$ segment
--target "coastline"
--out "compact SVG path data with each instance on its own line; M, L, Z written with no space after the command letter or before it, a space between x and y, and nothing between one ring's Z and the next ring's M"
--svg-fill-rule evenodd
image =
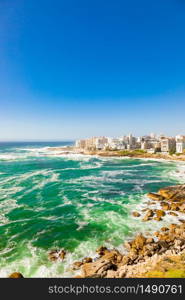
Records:
M125 254L119 252L118 249L107 249L106 247L102 246L97 249L98 258L94 260L90 257L85 257L82 261L78 261L73 264L73 270L79 270L79 273L74 277L79 278L135 278L162 277L166 278L171 277L180 277L185 278L185 219L181 218L177 224L172 223L168 226L164 226L152 235L144 235L141 233L137 233L136 237L132 240L125 242L124 246L126 250ZM147 195L150 200L158 202L162 209L146 209L143 222L146 222L152 219L160 222L167 213L178 217L177 211L179 213L185 214L185 185L177 185L161 189L156 193L150 193ZM135 218L141 217L141 212L135 212L131 212Z
M100 252L96 253L95 250L98 246L102 245L107 247L105 252L111 256L112 251L117 251L122 258L126 256L127 249L123 245L122 241L127 241L129 242L134 241L134 235L137 233L143 234L142 235L147 238L154 238L156 242L156 236L155 238L152 230L149 229L152 225L158 231L160 231L160 227L166 227L170 226L170 220L172 220L171 224L176 223L175 216L168 218L163 216L161 221L153 220L156 216L155 209L160 210L160 201L151 200L144 194L143 194L141 203L136 204L137 201L131 202L128 205L130 213L127 215L130 215L129 220L132 220L129 224L135 228L137 227L137 230L126 237L120 233L120 241L122 244L113 244L108 242L103 240L96 244L96 248L90 247L90 251L84 253L78 257L74 255L72 260L71 257L73 252L63 245L57 247L58 250L55 250L56 248L52 247L47 250L44 254L47 260L47 256L49 253L49 260L52 260L54 262L47 262L51 268L55 269L55 266L60 265L62 270L62 266L64 265L65 271L64 275L61 270L61 276L68 276L68 273L71 277L74 276L82 276L80 277L87 276L81 273L83 268L84 263L90 263L99 262L99 259L102 258L103 251L100 257ZM76 156L78 160L94 162L93 156L102 160L102 163L109 162L109 158L115 158L120 159L120 165L124 164L124 160L133 158L133 162L131 160L128 162L134 164L141 163L141 165L145 165L145 163L139 162L134 161L134 159L147 160L154 160L163 162L168 161L172 161L172 160L160 158L154 158L153 159L154 155L149 155L153 157L143 157L143 155L132 155L131 157L127 156L121 156L116 154L116 156L106 155L98 155L97 153L91 152L91 154L87 153L80 153L75 149L71 147L57 147L45 148L43 151L42 147L38 152L44 157L46 156L55 158L55 157L60 157L60 155L64 157L64 161L68 161L68 158L76 161ZM184 176L185 170L183 166L181 171L181 164L184 166L184 161L174 160L173 158L174 164L169 164L169 166L172 165L172 171L174 174L168 172L168 163L163 164L167 166L167 170L166 177L171 175L177 177L181 177L184 181ZM130 261L128 266L127 264L125 268L129 268L129 272L135 270L132 276L138 276L142 275L137 272L137 268L142 264L142 266L146 266L147 264L151 264L154 258L151 256L146 259L146 261L137 261L137 260L133 263ZM141 220L145 216L146 212L146 208L147 209L153 210L154 216L149 218L148 224L146 220L143 224ZM72 263L78 259L83 261L78 261L77 265L81 265L81 270L77 269L77 266L73 266ZM107 272L106 276L116 276L117 279L118 274ZM136 209L140 216L133 216L132 218L132 213ZM140 219L139 224L142 225L142 229L139 225L135 227L132 225L138 223L138 217ZM58 177L52 177L50 182L55 182ZM55 160L57 167L60 162L60 158ZM149 163L149 165L161 165L154 162ZM149 189L150 191L155 190L154 185ZM23 269L16 268L18 269L26 276ZM179 167L180 173L178 170L176 174L176 166ZM161 255L158 259L158 261L163 258ZM176 180L174 184L178 184L179 181ZM72 268L73 270L71 273L68 269ZM168 180L166 180L166 187L168 184ZM85 254L91 257L84 257ZM33 154L37 157L37 152ZM143 176L148 176L145 172ZM112 239L112 234L108 236ZM175 255L181 255L180 252L178 254L176 253ZM166 254L163 252L164 259ZM173 179L170 184L173 185ZM150 234L146 233L148 229ZM160 187L160 183L159 181L158 187ZM121 250L125 249L125 253ZM130 276L129 273L125 276ZM119 162L115 159L116 163ZM93 180L90 178L89 176L89 180ZM155 205L151 204L153 203L155 202ZM91 276L97 276L96 274ZM113 253L117 256L118 254ZM117 266L117 262L112 265L116 264ZM84 157L90 155L86 158ZM91 164L90 168L93 166ZM122 215L123 219L125 217ZM57 261L55 265L55 260ZM149 276L145 274L144 276ZM90 158L92 155L92 159ZM86 180L86 176L84 179Z
M144 235L138 231L135 238L129 241L125 242L124 246L125 250L124 254L117 249L109 249L104 246L98 248L94 257L85 257L80 261L73 262L72 269L77 272L75 278L92 278L96 277L113 278L166 277L185 277L185 236L184 232L185 228L185 191L182 198L178 203L178 189L182 187L185 190L185 186L180 185L172 187L175 191L175 198L171 199L160 194L165 189L161 189L158 193L152 193L148 194L148 207L140 211L132 212L133 218L143 218L143 222L154 220L160 223L163 218L166 214L173 216L177 220L169 225L163 226L153 234ZM164 154L135 153L135 151L131 151L125 155L119 151L87 151L70 147L69 149L54 149L61 151L61 155L76 154L93 156L97 157L134 159L163 161L185 162L185 155L180 156ZM157 204L158 208L152 209L152 204ZM171 206L166 202L170 201ZM167 186L167 190L172 188ZM182 216L184 213L184 219Z
M157 154L141 152L132 150L128 151L124 151L118 150L120 151L114 150L116 151L100 150L94 150L92 151L81 149L75 147L69 146L71 147L59 147L47 148L49 151L57 153L57 155L67 155L74 154L94 156L100 157L125 158L147 159L171 161L175 161L180 162L180 161L185 162L185 155L178 155L178 156L174 154L173 155L165 154L161 154L157 153Z

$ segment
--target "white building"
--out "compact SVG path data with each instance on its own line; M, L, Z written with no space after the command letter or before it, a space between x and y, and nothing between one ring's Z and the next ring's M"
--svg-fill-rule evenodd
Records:
M179 153L183 153L185 149L185 136L181 135L177 135L176 138L176 152Z
M175 138L161 138L161 152L167 153L171 151L175 151L176 149L176 143Z
M107 147L108 142L108 138L106 137L98 137L97 139L96 137L95 144L97 150L101 150L105 149L106 145Z
M121 138L108 138L108 145L107 143L108 148L112 149L113 150L124 150L126 149L126 145L125 144L122 140Z

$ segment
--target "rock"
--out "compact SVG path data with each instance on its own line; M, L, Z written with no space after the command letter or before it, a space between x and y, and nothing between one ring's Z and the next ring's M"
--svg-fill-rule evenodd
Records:
M9 274L9 278L24 278L22 274L19 272L15 272L10 275Z
M165 232L169 230L167 227L163 227L162 226L161 231L164 231Z
M130 259L128 256L123 256L122 261L121 260L122 265L127 265L129 263Z
M92 258L88 257L85 258L81 261L84 263L89 263L93 261Z
M147 212L142 220L142 221L146 221L150 220L151 216L152 218L154 214L153 210L147 210Z
M181 212L185 212L185 203L181 204L179 208Z
M158 245L162 248L167 249L169 246L167 242L163 240L160 240L158 243Z
M174 200L177 201L185 201L185 185L178 185L174 186L171 186L164 188L161 189L157 192L166 199L170 199L174 201Z
M185 219L180 219L178 220L182 223L185 223Z
M169 227L170 231L175 229L177 226L176 224L170 224Z
M167 203L163 202L162 204L161 202L161 206L163 210L169 210L170 209L170 205Z
M98 277L105 277L106 275L106 271L114 268L114 266L112 262L106 259L102 258L101 258L94 262L90 263L86 263L82 265L82 276L85 277L89 277L91 278L95 276Z
M95 251L99 254L97 255L103 256L104 255L107 250L108 252L108 249L106 247L102 246L100 247Z
M163 219L160 217L154 217L153 219L157 221L161 221Z
M73 270L77 270L81 268L80 267L84 264L82 262L78 261L76 262L74 262L72 266L72 267Z
M59 258L63 260L65 258L66 254L67 253L63 250L61 250L59 254Z
M159 218L163 217L164 215L165 217L165 212L162 210L156 210L156 216Z
M152 238L147 238L146 240L146 244L150 244L154 242L154 239Z
M164 197L156 193L148 193L147 195L150 199L160 201L164 200Z
M110 270L108 270L106 276L106 278L116 278L116 271Z
M132 243L127 241L124 243L124 247L129 251L130 251Z
M178 214L174 212L168 212L168 214L174 216L178 216Z
M160 233L158 231L153 234L157 237L158 237Z
M170 207L172 209L170 210L178 211L179 209L179 204L175 203L172 203Z
M64 250L54 250L50 252L49 252L48 256L49 260L54 261L58 260L59 259L64 260L64 259L66 255L66 251Z
M131 214L135 217L139 217L140 215L141 214L135 211Z
M139 234L135 239L132 244L132 247L135 247L137 249L142 249L142 248L146 242L146 238L141 234Z

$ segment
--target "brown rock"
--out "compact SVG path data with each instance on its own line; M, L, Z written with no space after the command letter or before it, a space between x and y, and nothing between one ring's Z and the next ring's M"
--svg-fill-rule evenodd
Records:
M161 231L164 231L165 232L169 230L167 227L163 227L162 226Z
M77 270L81 268L80 267L84 264L82 262L78 261L76 262L74 262L72 266L72 267L73 270Z
M161 221L163 219L160 217L154 217L153 219L157 221Z
M106 276L106 278L116 278L116 271L112 270L108 270Z
M146 244L150 244L154 242L154 239L152 238L147 238L146 240Z
M96 251L100 256L104 255L107 250L108 252L108 249L106 247L103 246L99 247Z
M139 234L135 239L132 244L132 247L135 247L137 249L142 249L142 248L146 242L146 238L141 234Z
M163 202L162 204L161 202L161 206L163 210L169 210L170 209L170 205L167 203Z
M172 209L170 210L178 211L179 209L179 204L175 203L172 203L170 207Z
M185 185L177 185L175 186L171 186L164 188L160 189L158 193L164 197L164 198L173 200L174 201L185 201Z
M82 262L85 263L90 263L94 260L91 259L93 258L87 257L83 259Z
M140 215L141 214L135 211L131 214L135 217L139 217Z
M9 278L24 278L22 274L18 272L15 272L10 275L9 274Z
M178 216L178 214L174 212L168 212L168 214L174 216Z
M61 250L59 254L60 259L64 260L62 259L64 259L66 255L66 251L62 250Z
M165 217L165 212L162 210L156 210L156 216L159 218L163 217L164 215Z
M101 257L100 259L99 259L95 262L90 263L86 263L82 265L82 276L85 277L93 278L94 277L105 277L107 273L107 270L111 269L115 268L114 267L113 263L109 260L105 259Z
M59 260L57 259L62 259L62 260L64 259L66 255L66 251L64 250L54 250L50 252L49 252L48 256L49 260L54 261Z
M122 265L127 265L129 263L130 259L128 256L123 256L122 261L121 260Z
M170 224L169 227L170 230L174 230L177 226L176 224Z
M142 221L146 221L150 220L151 216L152 218L154 214L153 210L147 210L147 211L143 219L142 220Z
M164 197L156 193L148 193L147 195L150 199L154 200L161 201L165 198Z
M158 237L160 233L158 231L153 234L157 237Z
M185 223L185 219L179 219L180 222L184 224Z
M125 248L129 251L131 248L132 243L127 241L124 243Z

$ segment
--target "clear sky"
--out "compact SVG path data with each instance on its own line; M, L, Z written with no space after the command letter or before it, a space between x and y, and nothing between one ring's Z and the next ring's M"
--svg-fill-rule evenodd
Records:
M152 132L174 135L180 133L185 134L185 0L179 0L67 0L0 0L0 140L22 140L29 139L62 140L101 135L118 136L131 132L136 135L140 135Z

